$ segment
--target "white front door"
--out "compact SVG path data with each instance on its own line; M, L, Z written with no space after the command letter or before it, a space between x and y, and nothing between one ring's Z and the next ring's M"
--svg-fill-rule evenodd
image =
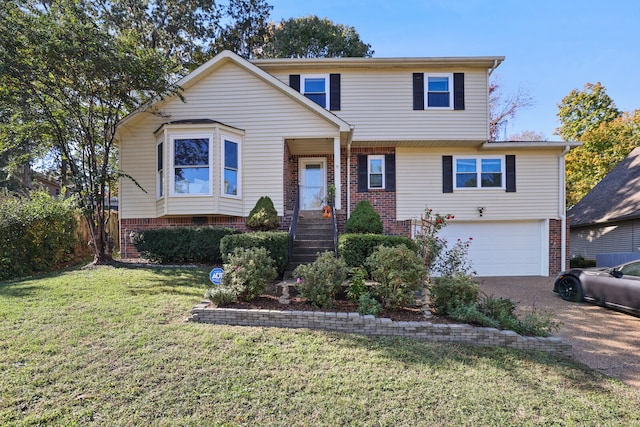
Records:
M323 199L326 195L326 158L301 158L299 164L300 204L300 210L312 210L321 208Z

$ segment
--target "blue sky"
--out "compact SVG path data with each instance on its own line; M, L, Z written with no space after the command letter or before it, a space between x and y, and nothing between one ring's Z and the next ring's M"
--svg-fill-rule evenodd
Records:
M559 140L553 133L557 126L557 105L573 88L582 89L585 83L601 82L620 110L629 112L640 108L640 0L615 0L605 1L583 0L338 0L267 0L273 7L271 19L278 22L282 19L312 15L355 27L364 42L371 44L376 57L505 56L505 60L494 73L505 94L514 93L520 87L526 89L534 100L534 106L521 111L507 126L506 136L526 130L543 133L549 140Z

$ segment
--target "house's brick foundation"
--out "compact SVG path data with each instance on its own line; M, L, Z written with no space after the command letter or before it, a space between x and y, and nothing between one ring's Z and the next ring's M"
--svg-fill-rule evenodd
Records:
M549 222L549 276L555 276L562 270L562 261L561 257L562 253L562 220L552 219ZM568 264L570 249L570 235L568 231L568 224L567 222L566 245L565 258Z
M427 321L419 322L397 322L387 318L377 318L371 315L362 315L354 313L261 310L218 308L209 307L209 301L204 301L192 309L189 321L204 323L262 327L300 328L318 329L361 334L371 336L399 336L437 342L452 342L479 345L498 346L522 350L530 350L567 355L571 353L572 346L556 337L524 337L512 331L503 331L493 328L479 327L463 324L435 324Z

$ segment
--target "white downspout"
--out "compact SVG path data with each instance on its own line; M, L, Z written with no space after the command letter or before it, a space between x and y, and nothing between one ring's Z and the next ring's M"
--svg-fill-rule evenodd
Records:
M566 240L567 235L566 216L566 187L565 164L565 155L570 151L570 147L568 144L559 157L559 198L558 202L559 214L561 221L561 272L566 270Z
M347 180L346 215L346 219L349 219L351 210L351 178L350 180L351 172L350 174L351 166L351 147L353 139L353 135L355 128L354 126L351 126L348 138L347 145L347 168L346 172Z

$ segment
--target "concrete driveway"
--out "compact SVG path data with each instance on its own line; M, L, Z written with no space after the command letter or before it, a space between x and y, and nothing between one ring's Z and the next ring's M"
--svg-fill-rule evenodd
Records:
M533 307L537 310L554 312L554 318L562 324L557 335L573 346L573 358L602 373L617 378L631 386L640 388L640 318L588 303L572 303L562 300L560 296L552 292L554 277L479 277L478 281L483 292L490 296L510 298L518 303L518 310L529 310Z

